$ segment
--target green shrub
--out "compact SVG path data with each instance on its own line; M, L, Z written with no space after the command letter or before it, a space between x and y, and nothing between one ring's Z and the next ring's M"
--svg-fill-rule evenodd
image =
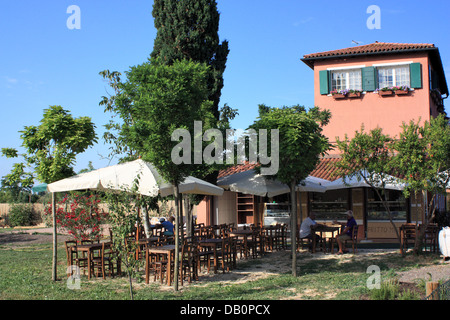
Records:
M33 208L31 204L12 204L9 210L8 217L7 215L8 225L11 227L24 226L30 226L33 220Z
M380 287L380 289L375 289L371 290L370 294L370 298L373 300L395 300L399 292L399 286L397 282L395 281L386 281L388 282L383 282Z

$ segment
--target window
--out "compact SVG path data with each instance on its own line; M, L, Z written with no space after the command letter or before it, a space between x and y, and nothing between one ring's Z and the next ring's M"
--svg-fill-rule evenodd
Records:
M402 65L400 66L378 67L378 80L379 88L389 87L396 86L410 86L410 65Z
M319 91L321 95L328 95L331 91L338 90L359 90L368 92L375 91L379 88L404 85L414 89L422 88L422 67L421 63L413 62L409 63L385 65L387 64L367 66L356 66L333 68L319 71Z
M349 208L349 189L339 189L337 190L330 190L324 193L316 193L314 192L310 193L310 210L315 213L317 220L346 220L346 212Z
M348 89L358 90L362 90L362 84L361 69L352 69L348 70L337 70L331 72L331 91L337 90L338 91Z
M393 220L397 220L404 221L406 220L407 211L406 207L407 207L406 199L401 191L393 190L386 190L386 196L387 204L392 215ZM367 219L371 221L382 220L389 220L389 214L381 200L373 189L369 188L368 190L367 213Z

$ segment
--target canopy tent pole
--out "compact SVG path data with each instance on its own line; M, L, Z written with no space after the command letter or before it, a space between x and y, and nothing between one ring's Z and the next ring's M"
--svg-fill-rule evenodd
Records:
M56 215L56 199L55 194L56 193L52 192L52 209L53 229L53 251L52 272L52 279L53 281L57 281L57 236Z
M179 196L179 192L178 185L177 185L175 186L174 187L174 198L176 207L175 222L174 234L175 238L175 249L174 270L174 290L178 292L178 284L179 262L179 245L180 233L179 235L180 227L180 213ZM168 275L169 277L172 275Z

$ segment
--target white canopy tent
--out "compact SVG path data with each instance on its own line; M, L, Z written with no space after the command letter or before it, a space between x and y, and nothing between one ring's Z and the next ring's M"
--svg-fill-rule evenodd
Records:
M47 191L52 192L63 192L79 190L103 190L130 191L136 186L136 193L147 196L155 196L159 194L163 197L173 194L173 186L164 180L153 165L140 159L129 162L115 165L92 171L57 181L47 185ZM179 184L179 192L185 194L193 194L216 195L221 196L223 193L223 189L205 181L194 177L189 176L183 182Z
M81 174L54 182L47 185L47 190L53 194L56 192L63 192L79 190L114 190L118 192L129 192L133 191L141 195L150 196L155 196L159 193L163 197L174 194L174 186L163 180L161 176L153 165L142 160L137 160L100 169ZM178 186L179 193L184 194L200 194L222 196L224 189L197 178L189 176ZM56 281L57 241L55 213L53 213L53 280ZM55 198L53 195L52 200L52 205L55 209ZM176 247L176 257L178 254L178 247Z
M362 172L350 177L343 177L336 180L328 183L324 185L327 191L332 190L348 188L371 187L368 183L366 183L361 174L369 178L371 174L366 171L360 171ZM384 188L392 190L403 190L405 187L405 183L400 179L390 175L384 175L384 176L382 181L385 183ZM382 187L382 184L375 184L375 187ZM373 180L376 181L376 179Z

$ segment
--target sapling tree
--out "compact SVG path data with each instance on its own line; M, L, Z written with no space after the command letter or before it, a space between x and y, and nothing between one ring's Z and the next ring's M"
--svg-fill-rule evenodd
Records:
M96 142L95 126L89 117L83 117L75 118L66 110L59 106L54 105L45 110L39 125L26 126L22 132L21 130L22 145L25 149L23 156L26 165L32 168L35 177L40 181L46 183L50 183L74 175L75 173L73 168L75 164L76 156L86 150ZM53 227L54 231L53 248L53 280L56 281L57 244L56 227L56 215L53 213ZM18 155L18 151L13 148L7 148L2 150L3 154L13 157ZM52 205L56 208L56 202L53 196Z
M266 177L276 179L286 184L290 187L291 200L291 217L290 221L291 239L292 261L292 272L293 276L297 276L296 259L297 210L295 189L299 182L305 179L316 166L319 161L320 156L325 154L330 148L329 140L322 133L322 126L327 124L331 116L328 110L320 111L316 107L306 111L304 107L297 106L278 108L274 108L259 106L260 113L258 118L249 128L257 131L262 130L267 130L267 141L278 144L279 150L279 168L278 172ZM278 135L278 139L272 140L271 130L277 130ZM272 161L275 155L271 155Z
M393 220L393 216L387 201L386 195L387 185L399 183L399 179L395 179L391 174L394 170L393 165L393 158L394 154L393 145L394 140L390 136L383 133L381 128L376 128L367 133L363 125L360 132L356 131L354 137L350 140L346 134L344 140L337 139L337 147L342 152L340 160L336 164L337 170L335 174L344 178L344 182L348 179L356 177L358 181L362 180L372 188L382 203L385 209L388 214L389 220L395 231L399 243L401 242L400 235Z
M411 121L407 124L403 123L403 129L398 140L395 143L396 156L395 157L395 167L399 174L403 176L406 182L406 186L404 191L407 196L414 192L416 196L423 191L424 194L431 193L431 199L423 198L428 200L423 204L426 209L420 232L417 234L414 248L414 252L417 254L421 252L423 240L426 229L430 223L434 221L436 214L436 195L441 194L446 194L446 189L450 181L450 176L449 172L450 164L450 127L448 121L443 114L429 121L425 121L421 127L420 120L416 122Z
M170 65L163 63L158 57L145 63L131 68L125 81L120 81L113 77L113 83L116 94L108 98L104 97L101 103L122 120L117 126L117 137L121 143L138 154L145 161L152 163L157 169L164 180L170 182L174 187L174 196L176 208L176 231L175 280L178 275L178 246L180 222L180 200L178 185L188 176L196 170L195 165L186 162L175 164L172 158L172 152L179 143L172 138L172 133L177 129L185 129L189 132L194 133L195 121L202 121L203 130L214 127L217 122L212 111L212 102L208 100L208 94L207 79L209 67L203 64L185 60L176 61ZM194 138L186 142L191 146L194 151ZM178 290L178 280L174 281L175 290ZM192 154L187 156L194 159Z

